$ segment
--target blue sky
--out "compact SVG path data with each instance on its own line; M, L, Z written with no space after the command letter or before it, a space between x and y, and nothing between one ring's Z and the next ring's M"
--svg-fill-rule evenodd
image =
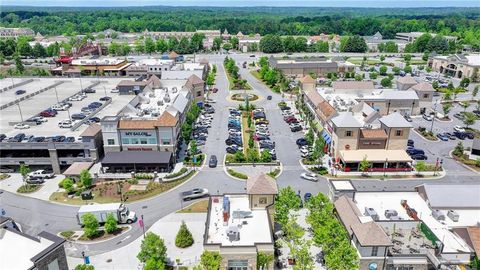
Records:
M467 7L480 7L480 0L388 0L304 0L300 1L298 0L177 0L173 1L157 0L139 0L135 1L127 0L58 0L0 0L1 5L41 6L94 6L98 7L121 6L142 6L155 5L178 6L271 6L308 6L331 7L444 7L448 6Z

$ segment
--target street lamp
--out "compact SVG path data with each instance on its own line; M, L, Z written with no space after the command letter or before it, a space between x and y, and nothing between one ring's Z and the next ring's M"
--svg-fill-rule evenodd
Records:
M19 102L17 102L16 105L18 106L19 112L21 119L22 124L24 120L23 121L23 117L21 109Z
M436 109L438 104L438 100L437 100L434 105L434 114L432 118L432 122L430 130L430 132L433 132L433 127L435 119L436 113L437 112Z
M55 84L54 88L56 96L57 103L59 103L59 101L57 89Z

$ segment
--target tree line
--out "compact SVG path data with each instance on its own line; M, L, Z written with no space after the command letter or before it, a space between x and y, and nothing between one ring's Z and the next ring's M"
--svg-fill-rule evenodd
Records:
M3 27L28 27L44 35L72 35L99 32L109 28L122 32L141 32L147 29L154 31L194 31L198 29L226 29L231 33L241 32L247 34L308 35L316 35L320 33L332 33L351 36L356 35L372 35L378 31L387 39L394 39L396 32L432 32L440 34L457 36L462 44L468 44L480 46L480 21L478 20L479 8L411 9L357 9L342 8L338 9L304 8L279 8L275 9L247 8L230 8L200 8L186 7L182 8L154 7L150 8L108 9L94 9L88 8L67 10L63 9L22 8L22 10L6 9L0 14L0 22Z

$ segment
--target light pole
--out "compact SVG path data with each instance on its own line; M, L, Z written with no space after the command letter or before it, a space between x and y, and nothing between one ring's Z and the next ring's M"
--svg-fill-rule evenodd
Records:
M432 118L432 122L430 130L430 132L433 132L433 127L435 119L436 114L436 110L438 103L438 101L436 101L434 105L434 114Z
M106 88L107 87L103 86L105 95L107 98L107 93Z
M57 89L55 84L54 88L56 96L57 103L59 103L59 101Z
M23 117L21 109L19 102L17 102L16 105L18 106L19 112L21 119L22 124L24 120L23 121Z

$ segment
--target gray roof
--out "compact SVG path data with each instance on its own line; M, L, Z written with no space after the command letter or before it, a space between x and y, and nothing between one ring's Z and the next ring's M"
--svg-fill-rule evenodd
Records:
M331 119L332 123L337 127L352 127L359 128L363 126L357 119L355 119L352 112L340 112L339 115Z
M176 109L181 113L183 113L188 103L188 101L186 97L181 94L178 94L176 98L172 105Z
M473 208L480 209L480 184L464 184L460 185L452 184L424 184L423 186L425 190L426 195L426 199L432 208L449 209L469 208Z
M390 127L407 128L411 128L412 126L411 124L404 119L404 117L397 112L390 114L379 119L379 121L385 125L385 126Z
M196 75L201 78L203 74L203 70L170 70L168 71L162 71L161 75L161 79L164 80L172 79L177 80L188 80L192 75Z
M384 98L387 100L418 100L419 98L416 92L411 90L401 91L388 90L384 90L383 93Z
M156 151L125 151L121 152L112 152L106 153L104 158L101 163L104 165L107 164L165 164L170 162L172 156L172 152Z

